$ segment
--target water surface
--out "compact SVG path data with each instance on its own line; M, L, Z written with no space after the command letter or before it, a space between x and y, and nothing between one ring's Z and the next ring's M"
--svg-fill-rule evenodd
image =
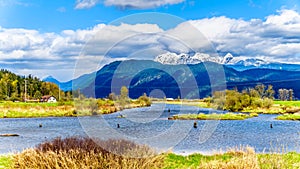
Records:
M207 109L202 109L190 106L154 104L150 107L127 110L107 115L96 117L88 117L40 118L0 119L0 134L9 133L19 134L19 137L0 137L0 153L4 153L17 152L27 148L33 147L43 142L57 137L84 136L98 137L102 139L117 138L126 138L140 143L144 143L161 150L171 149L177 153L185 153L198 152L208 154L215 152L224 151L229 148L248 145L254 147L257 152L265 152L276 151L284 146L284 151L295 151L300 152L300 121L279 121L274 119L277 115L260 115L257 117L241 121L197 121L198 127L193 127L194 120L168 121L167 117L175 114L186 113L211 113L215 110ZM121 115L126 118L117 118ZM274 128L269 128L271 123ZM41 129L38 124L42 124ZM224 113L219 111L217 113Z

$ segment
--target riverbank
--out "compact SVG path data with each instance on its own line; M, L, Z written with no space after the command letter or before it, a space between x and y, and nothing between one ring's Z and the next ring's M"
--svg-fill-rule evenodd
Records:
M160 158L164 158L161 167L164 169L179 169L186 168L195 169L199 168L206 169L216 169L223 168L221 169L244 168L257 169L276 168L285 169L296 168L300 168L300 154L291 152L292 153L280 154L275 153L273 154L257 154L251 149L244 151L233 151L222 154L218 154L209 156L200 154L194 154L186 156L179 155L171 153L165 155L161 155ZM0 168L6 169L13 168L14 164L13 155L7 156L0 156ZM111 169L112 167L107 166Z
M300 101L274 101L274 103L268 108L246 108L238 112L232 112L235 113L243 112L241 113L260 114L274 114L281 115L276 118L278 120L300 120L300 114L299 116L300 108ZM161 100L163 101L156 101L156 103L161 103L172 104L181 105L194 106L202 108L214 108L212 104L209 103L202 100L181 100L169 101L165 101Z
M300 121L300 114L298 113L296 114L289 114L281 115L275 118L278 120L287 120Z
M266 154L257 154L253 148L249 147L243 147L234 149L230 149L224 153L219 153L212 155L193 154L186 156L175 154L170 152L158 154L148 146L144 145L139 145L129 141L121 140L98 141L97 144L92 140L88 138L73 138L59 139L59 138L52 141L41 144L37 148L25 150L18 154L3 156L0 157L0 168L87 168L122 168L126 169L155 168L171 169L192 168L201 168L205 169L218 168L228 169L237 168L247 168L251 169L266 168L279 168L283 169L300 167L300 154L292 152L287 153L283 152L277 152ZM134 156L140 158L131 158Z
M135 100L133 100L122 106L115 101L108 100L102 99L85 99L87 100L79 101L58 102L54 103L32 103L18 102L4 101L0 102L0 118L29 118L52 117L66 117L87 116L103 114L108 114L123 110L124 109L129 109L141 107L150 106Z

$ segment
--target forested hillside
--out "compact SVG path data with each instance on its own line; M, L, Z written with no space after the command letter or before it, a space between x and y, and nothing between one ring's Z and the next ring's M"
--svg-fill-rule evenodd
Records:
M42 96L47 95L52 95L56 97L58 100L58 98L65 99L70 99L71 97L71 93L69 92L62 92L56 84L49 82L44 82L42 81L38 78L31 75L24 77L26 76L20 76L13 73L7 70L1 69L0 72L0 100L22 101L27 100L37 100L41 98ZM26 97L25 95L26 92Z

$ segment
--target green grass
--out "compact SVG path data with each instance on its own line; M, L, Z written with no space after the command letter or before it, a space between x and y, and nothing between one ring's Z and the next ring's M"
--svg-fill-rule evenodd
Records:
M227 154L219 155L208 156L200 154L193 154L186 156L178 155L171 153L169 154L168 154L165 160L165 169L172 169L191 168L199 168L200 163L206 163L210 161L215 160L227 161L231 159L232 157L232 156Z
M36 103L38 102L33 103L27 102L28 103L22 102L0 101L0 118L25 118L48 117L64 117L83 116L87 116L103 114L108 114L125 109L129 109L134 108L146 106L138 102L134 103L129 103L124 106L120 106L113 101L109 100L101 99L86 99L84 100L78 100L66 102L48 103Z
M0 158L0 169L5 168L11 168L13 161L13 156L11 155L1 155Z
M244 148L246 149L242 151L238 150L228 152L223 154L209 155L193 154L188 156L184 156L173 154L168 154L165 160L165 169L181 169L183 168L196 169L200 168L205 169L220 169L218 168L227 169L242 169L246 168L255 169L296 169L300 168L300 154L292 152L284 154L270 153L272 154L257 154L252 150L248 148Z
M0 103L0 107L11 107L9 108L16 107L26 108L31 107L55 107L65 105L69 105L73 106L74 104L74 102L70 101L64 102L48 103L37 102L31 103L33 102L19 102L5 101L1 101Z
M239 114L234 113L218 114L212 113L214 114L205 114L201 113L199 114L183 114L175 115L170 118L170 120L244 120L248 118L256 117L259 115L255 113L248 114L238 113Z
M76 116L76 114L74 110L74 103L72 102L67 102L47 103L33 103L17 102L4 101L0 102L0 118L23 118L44 117L53 117L72 116Z
M274 101L274 104L276 104L284 106L293 106L300 107L300 101Z
M259 154L257 155L259 163L261 168L271 169L275 168L286 169L299 169L300 167L300 153L290 152L289 153L283 154Z
M283 115L277 116L276 119L279 120L296 120L300 121L300 114L285 114Z

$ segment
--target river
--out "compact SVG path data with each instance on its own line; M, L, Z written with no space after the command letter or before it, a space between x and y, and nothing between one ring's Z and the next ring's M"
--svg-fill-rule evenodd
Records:
M0 137L0 154L9 153L15 153L27 148L34 147L42 142L51 140L57 137L83 136L87 136L104 139L117 138L129 139L138 143L147 144L160 151L170 150L176 153L185 154L196 152L207 154L225 151L229 148L234 148L248 145L255 148L255 151L260 153L277 152L283 152L295 151L300 152L300 121L279 121L274 119L277 115L260 115L257 117L241 121L197 121L197 128L193 128L194 120L182 121L184 120L174 121L167 120L167 116L183 113L210 113L216 111L209 109L204 109L192 106L188 106L165 104L153 104L151 107L126 110L108 115L85 117L69 117L29 118L7 119L0 119L0 134L11 133L21 135L18 137ZM271 123L274 128L269 128ZM220 111L216 113L224 113ZM123 118L119 118L122 114ZM42 123L42 127L38 126Z

